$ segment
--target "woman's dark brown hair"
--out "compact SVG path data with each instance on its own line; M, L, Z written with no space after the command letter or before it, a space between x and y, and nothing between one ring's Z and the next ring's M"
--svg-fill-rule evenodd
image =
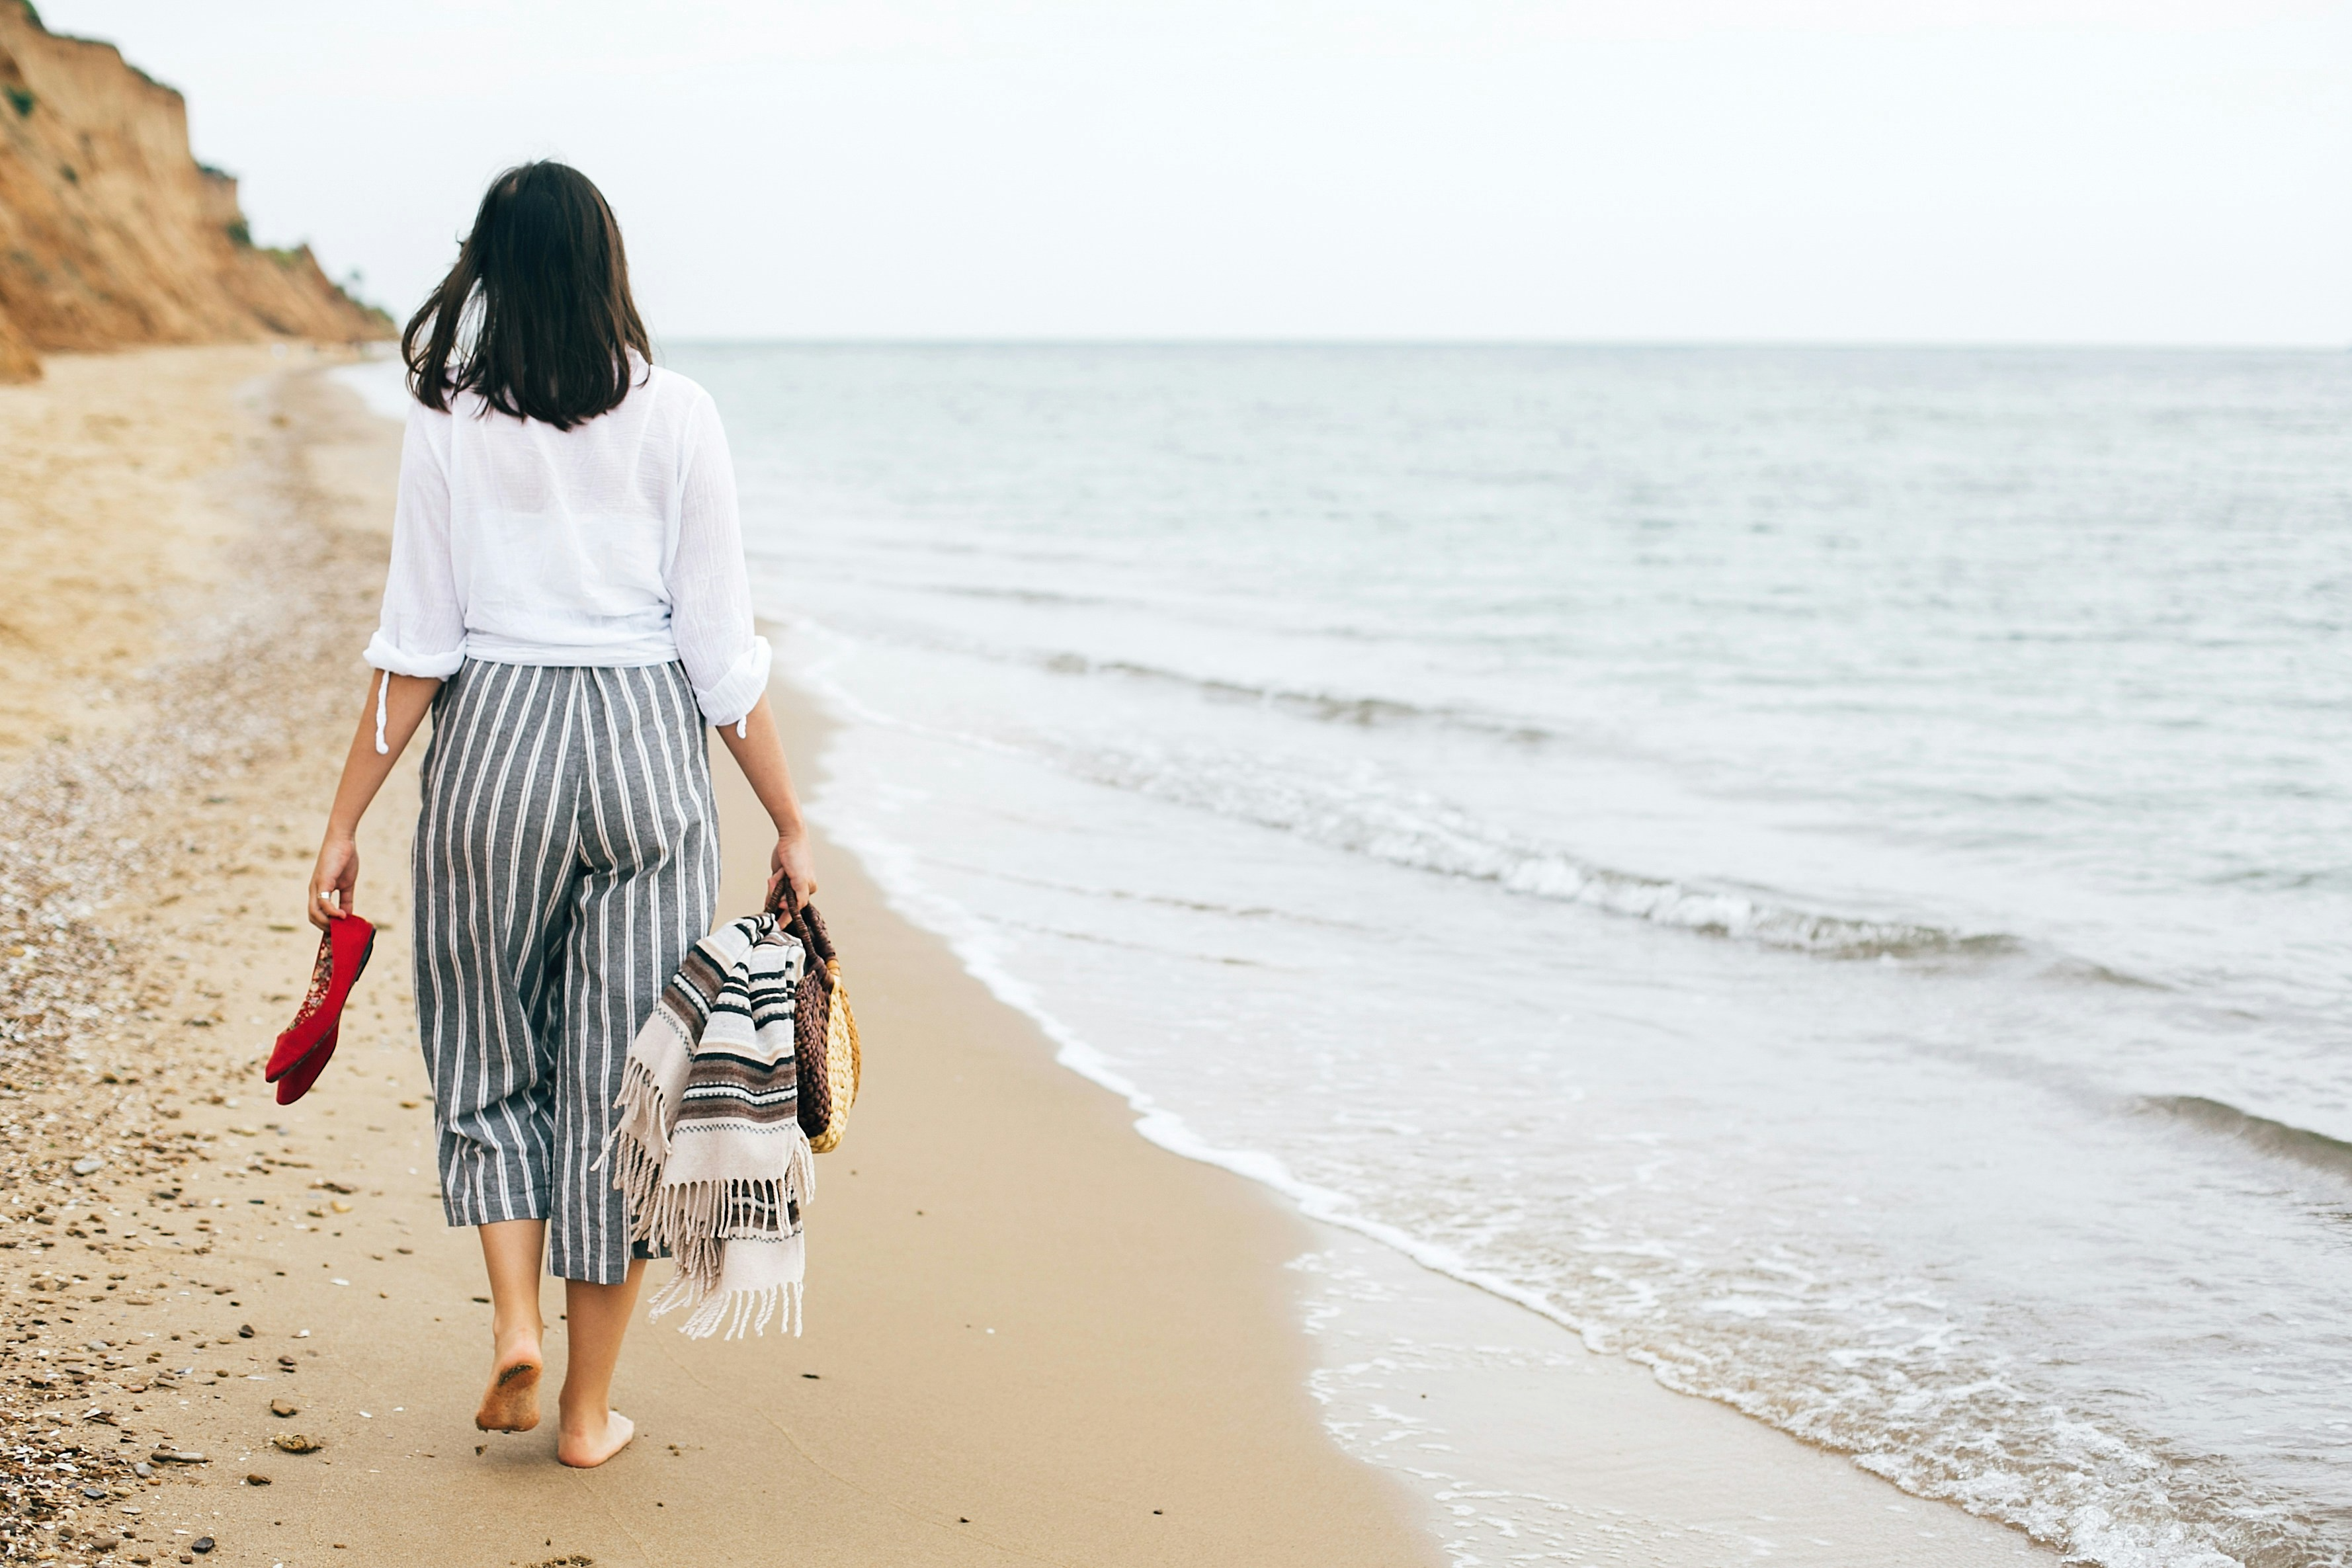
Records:
M631 296L621 232L607 203L589 179L565 164L542 161L511 168L491 183L453 267L405 327L401 346L414 395L427 407L446 411L456 392L474 391L494 410L566 429L607 412L626 397L634 373L628 351L650 361L650 340Z

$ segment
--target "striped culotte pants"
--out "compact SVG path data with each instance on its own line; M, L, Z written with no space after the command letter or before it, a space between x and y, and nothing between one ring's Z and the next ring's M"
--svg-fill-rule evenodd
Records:
M549 1270L561 1278L608 1284L625 1280L632 1252L624 1201L600 1164L630 1040L691 944L708 933L717 898L720 859L703 726L688 677L677 664L629 668L527 666L468 661L436 694L413 857L415 967L421 1040L435 1088L439 1168L447 1222L456 1227L525 1218L549 1220Z

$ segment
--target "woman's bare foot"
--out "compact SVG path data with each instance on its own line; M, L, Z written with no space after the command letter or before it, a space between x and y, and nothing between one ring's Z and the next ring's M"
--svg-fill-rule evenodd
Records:
M482 1430L520 1432L533 1430L540 1422L538 1392L541 1371L541 1351L535 1335L520 1333L499 1336L491 1380L476 1416L476 1426Z
M599 1425L577 1428L567 1419L559 1436L557 1457L562 1464L575 1468L594 1468L607 1461L629 1443L635 1433L634 1423L625 1416L607 1410Z

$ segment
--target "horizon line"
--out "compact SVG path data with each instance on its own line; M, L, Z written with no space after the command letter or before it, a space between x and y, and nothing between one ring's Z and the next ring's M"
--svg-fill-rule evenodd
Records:
M1402 349L1804 350L1838 351L1908 350L2030 352L2071 351L2328 354L2352 352L2352 340L2307 342L2200 340L2173 342L2124 340L1739 338L1394 337L1373 336L854 334L762 333L731 335L698 332L671 335L655 334L655 345L934 348L1096 348Z

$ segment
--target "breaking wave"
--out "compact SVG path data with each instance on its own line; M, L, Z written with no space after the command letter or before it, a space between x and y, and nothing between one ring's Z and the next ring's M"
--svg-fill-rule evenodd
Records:
M1143 753L1061 748L1050 754L1061 768L1089 781L1205 810L1411 869L1491 883L1514 894L1582 905L1685 931L1832 958L2000 956L2021 950L2023 942L2007 934L1961 932L1922 923L1861 917L1816 910L1729 888L1714 888L1598 865L1562 848L1518 839L1432 799L1388 796L1276 776L1248 763L1187 757L1180 765Z
M2200 1096L2152 1096L2142 1103L2147 1112L2168 1116L2209 1133L2219 1134L2255 1151L2352 1181L2352 1145L2326 1134L2244 1112L2223 1102Z

